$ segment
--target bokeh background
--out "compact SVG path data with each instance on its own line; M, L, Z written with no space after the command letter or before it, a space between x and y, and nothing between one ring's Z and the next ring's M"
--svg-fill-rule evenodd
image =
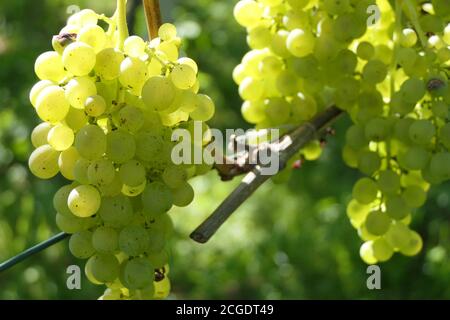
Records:
M222 183L215 172L192 181L198 194L190 207L171 212L176 226L176 236L171 246L173 299L322 299L450 299L450 262L448 258L450 246L450 184L442 185L432 190L426 206L415 212L413 225L424 237L424 251L412 259L397 255L390 261L382 265L382 290L369 291L366 286L366 266L360 259L358 253L361 242L349 223L345 213L345 205L349 199L352 186L359 174L342 163L340 152L348 119L342 118L336 126L337 135L330 140L322 158L297 170L287 184L277 185L269 181L241 208L206 246L195 243L188 238L189 234L225 197L239 181ZM61 177L49 181L40 181L31 175L27 167L27 160L32 147L28 136L38 120L28 101L28 91L36 80L33 70L34 60L40 53L51 49L50 36L58 33L68 16L68 6L88 7L112 15L115 0L16 0L0 2L0 262L58 232L54 221L55 213L52 207L52 194L65 183ZM162 0L162 7L165 22L174 22L185 39L184 50L200 64L203 90L214 98L219 109L210 125L219 128L247 128L240 114L240 100L231 78L232 69L247 50L244 31L232 19L233 0ZM66 289L66 266L83 263L70 255L65 241L0 274L0 299L97 299L104 288L90 284L83 276L81 290ZM129 6L137 5L130 14L133 32L145 38L146 30L143 11L138 1L129 0Z

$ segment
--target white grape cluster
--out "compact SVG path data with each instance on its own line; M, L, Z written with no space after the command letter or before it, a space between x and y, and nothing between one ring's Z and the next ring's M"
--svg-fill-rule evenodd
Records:
M344 161L352 168L357 168L366 175L355 184L347 212L351 222L364 242L360 251L362 259L369 264L386 261L396 252L409 256L417 254L422 249L422 239L418 233L410 229L411 213L425 204L427 192L431 184L438 184L450 179L450 132L449 115L450 93L448 78L450 62L450 2L435 0L429 2L410 0L398 1L372 0L242 0L235 7L235 19L248 30L248 45L252 48L233 73L244 102L242 110L245 119L260 128L301 123L308 120L327 106L334 105L348 112L354 124L348 129L343 154ZM380 13L380 20L368 27L369 9L374 4Z
M35 149L29 159L29 166L33 174L42 179L50 179L59 173L71 183L58 190L54 197L57 225L63 231L71 234L69 249L76 258L88 259L84 271L91 282L108 286L102 299L142 299L165 298L170 290L167 242L173 228L171 219L167 213L173 205L181 207L189 205L195 194L187 179L205 173L209 168L203 165L175 165L171 159L173 129L180 127L191 128L194 121L207 121L213 116L215 107L210 97L199 93L198 66L193 60L179 56L180 39L173 24L163 24L159 30L159 36L148 43L138 36L131 36L121 40L117 17L107 18L87 8L70 17L67 24L53 40L54 51L44 53L37 58L35 71L40 80L31 90L30 99L42 123L33 130L31 139ZM103 20L110 26L105 32L98 20Z

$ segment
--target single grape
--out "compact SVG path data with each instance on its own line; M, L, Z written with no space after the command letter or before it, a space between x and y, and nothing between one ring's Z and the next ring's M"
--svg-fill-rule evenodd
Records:
M74 188L70 193L68 199L68 204L69 208L73 214L77 216L82 218L89 217L95 214L99 210L101 202L101 198L99 193L97 189L91 186L87 185L81 185Z

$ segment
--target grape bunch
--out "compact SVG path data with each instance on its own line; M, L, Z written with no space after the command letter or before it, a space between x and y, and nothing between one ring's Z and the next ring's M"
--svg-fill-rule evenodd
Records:
M353 199L348 203L347 211L350 221L363 241L360 251L361 258L369 264L387 261L396 251L408 256L416 255L422 249L422 240L419 234L410 228L413 211L424 205L430 186L450 180L450 129L449 116L450 94L448 79L450 60L450 2L445 0L422 1L408 0L240 0L233 11L237 22L247 28L247 41L251 49L235 69L233 76L243 100L242 113L246 120L260 128L303 123L328 106L335 105L348 113L353 123L346 133L346 144L343 149L343 159L350 167L359 169L366 176L357 181L352 191ZM302 151L304 156L312 153L311 160L321 155L317 140ZM379 21L370 16L374 7L379 13Z
M101 299L159 299L167 297L170 291L168 241L174 227L168 213L172 206L185 207L193 201L194 191L188 181L191 177L207 172L210 168L205 165L175 164L171 157L173 147L172 134L175 128L192 128L195 121L199 121L207 128L204 122L213 117L215 106L208 96L199 93L198 66L192 59L178 56L181 41L173 24L165 24L160 27L158 37L148 42L137 36L128 36L124 14L118 11L111 19L86 8L70 17L66 25L52 41L53 51L43 53L36 59L35 72L40 80L30 91L30 100L42 122L33 130L31 138L35 149L29 159L29 166L33 174L42 179L51 179L59 173L70 182L56 192L53 202L56 213L56 224L63 231L70 234L69 249L76 258L86 259L85 272L89 280L96 284L104 284L108 287ZM101 25L109 26L106 31ZM200 143L193 140L192 145Z

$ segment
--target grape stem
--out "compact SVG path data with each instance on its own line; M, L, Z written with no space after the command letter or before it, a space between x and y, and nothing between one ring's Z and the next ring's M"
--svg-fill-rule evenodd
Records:
M35 254L40 252L57 243L69 237L69 234L65 233L60 233L32 247L28 249L8 260L0 264L0 272L7 270L19 263Z
M217 231L238 207L243 203L264 183L271 178L271 176L262 174L261 167L258 165L243 178L241 183L237 187L219 206L190 236L195 241L201 243L206 243ZM282 137L279 142L267 146L273 150L279 150L280 169L286 167L288 161L303 147L309 142L317 137L328 125L339 117L344 112L333 105L318 115L311 121L301 125L291 132Z
M123 51L124 43L126 39L127 39L129 35L127 23L127 0L117 0L117 24L119 36L117 47L119 50Z
M158 37L158 33L159 29L162 24L162 19L159 0L143 0L143 4L146 17L147 26L149 37L150 40Z

